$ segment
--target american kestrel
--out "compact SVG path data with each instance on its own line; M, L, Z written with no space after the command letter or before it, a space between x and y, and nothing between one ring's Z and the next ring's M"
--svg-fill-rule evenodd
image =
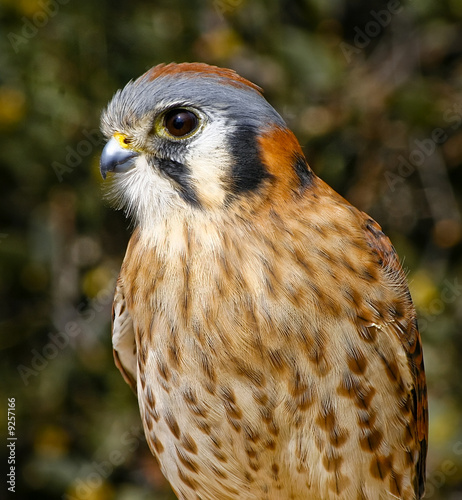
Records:
M116 205L133 217L135 227L122 266L114 298L112 339L116 364L127 382L136 391L147 442L179 499L241 500L336 500L421 499L424 493L427 428L426 386L422 350L414 309L403 272L393 246L374 220L348 203L313 173L294 134L262 95L260 88L232 71L198 63L158 65L116 93L102 116L102 129L108 140L101 157L101 175L112 172L111 193Z

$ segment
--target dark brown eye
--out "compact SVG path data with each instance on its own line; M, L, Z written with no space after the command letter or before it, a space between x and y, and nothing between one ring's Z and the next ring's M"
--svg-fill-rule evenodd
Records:
M198 125L199 121L196 115L192 112L188 110L184 109L173 109L166 114L164 120L165 127L171 135L177 137L181 137L187 135L196 129Z

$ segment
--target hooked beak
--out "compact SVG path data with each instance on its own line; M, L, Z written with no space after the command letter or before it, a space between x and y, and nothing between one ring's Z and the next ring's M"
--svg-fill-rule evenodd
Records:
M100 162L100 171L103 179L106 179L107 172L125 172L133 167L135 158L140 154L135 151L122 147L114 136L112 137L105 146L102 152Z

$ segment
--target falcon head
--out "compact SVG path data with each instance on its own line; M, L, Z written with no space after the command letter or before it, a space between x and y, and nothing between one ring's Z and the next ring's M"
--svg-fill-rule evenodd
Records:
M306 162L298 142L281 117L263 97L259 88L233 71L199 63L157 65L135 81L129 82L124 89L118 91L102 115L102 130L108 140L101 157L100 169L104 179L108 172L113 172L112 192L119 208L124 208L133 215L139 224L149 223L153 215L166 216L169 210L198 211L217 211L253 197L259 201L295 195L310 181L313 175Z

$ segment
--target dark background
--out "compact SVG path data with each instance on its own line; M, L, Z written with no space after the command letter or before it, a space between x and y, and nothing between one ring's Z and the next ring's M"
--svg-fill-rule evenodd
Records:
M129 236L128 222L102 200L98 162L103 143L98 129L100 112L118 88L160 62L202 61L232 68L264 88L267 99L279 110L298 137L313 169L351 202L374 217L391 238L406 266L424 343L430 400L430 432L427 497L439 500L462 500L462 261L461 257L462 125L462 0L382 2L240 0L186 1L1 0L0 5L0 300L1 397L0 402L1 471L6 465L7 397L16 400L16 496L8 493L4 474L0 482L0 498L132 500L172 498L142 437L136 400L113 365L110 336L110 308L115 280Z

